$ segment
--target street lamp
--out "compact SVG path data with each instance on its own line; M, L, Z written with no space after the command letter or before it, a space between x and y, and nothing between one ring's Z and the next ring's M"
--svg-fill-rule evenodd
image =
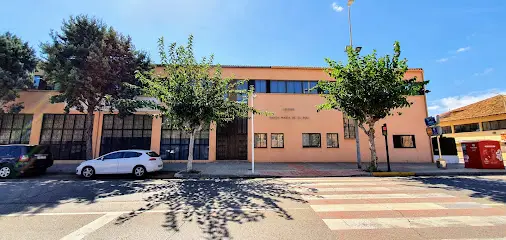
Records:
M252 164L251 168L253 175L255 172L255 162L254 151L255 147L254 146L255 142L254 121L254 114L252 111L251 123L252 141L251 147L252 149ZM253 93L251 99L251 107L254 108L254 99L256 96L257 95Z
M355 128L356 149L357 161L357 165L358 169L361 169L361 159L360 142L358 126L358 122L355 118L354 122ZM349 47L353 49L352 33L351 14L351 6L354 2L354 0L348 0L347 4L348 8L348 15L349 31L350 43ZM356 47L355 51L358 53L361 49L361 47Z

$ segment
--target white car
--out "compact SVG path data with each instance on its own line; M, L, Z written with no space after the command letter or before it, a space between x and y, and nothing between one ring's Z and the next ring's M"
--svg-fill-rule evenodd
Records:
M76 174L87 178L91 178L98 174L133 174L139 178L144 177L149 172L155 172L163 169L163 161L157 153L149 150L120 150L122 151L117 151L106 154L95 159L84 161L76 168Z

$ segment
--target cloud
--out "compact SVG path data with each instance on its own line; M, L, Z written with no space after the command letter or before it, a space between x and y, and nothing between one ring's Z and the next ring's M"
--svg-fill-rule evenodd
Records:
M472 75L476 77L478 76L482 76L487 75L494 71L494 68L488 67L490 68L486 68L483 72L475 73Z
M449 59L450 58L442 58L437 60L436 61L436 62L441 63L447 62Z
M468 105L500 94L506 94L506 90L493 89L489 89L489 90L477 92L471 92L464 95L452 96L447 97L432 101L429 102L428 110L430 115L436 115Z
M341 12L345 9L343 7L339 5L335 2L333 2L332 5L333 10L337 12Z
M472 48L469 46L465 47L462 47L456 50L456 53L459 53L468 51Z

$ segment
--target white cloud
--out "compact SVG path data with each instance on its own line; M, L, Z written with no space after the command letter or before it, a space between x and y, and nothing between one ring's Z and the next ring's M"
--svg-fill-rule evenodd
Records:
M428 110L430 115L435 115L439 114L455 109L477 102L500 94L506 94L506 90L493 89L489 89L489 90L477 92L473 92L463 95L445 97L434 101L429 102Z
M462 47L456 50L457 53L465 52L470 50L472 48L469 46L465 47Z
M474 75L475 77L479 76L483 76L489 74L494 71L494 68L489 68L491 67L487 68L482 72L476 73Z
M442 58L437 60L436 61L436 62L441 63L447 62L449 59L450 58Z
M332 5L333 10L337 12L341 12L345 9L343 7L339 5L335 2L333 2Z

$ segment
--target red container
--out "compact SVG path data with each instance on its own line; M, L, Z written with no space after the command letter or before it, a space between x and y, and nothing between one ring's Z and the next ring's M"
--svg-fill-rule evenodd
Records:
M468 142L462 143L462 147L464 158L465 164L465 168L490 169L504 169L504 166L500 144L498 141L493 141L483 140L485 141Z

